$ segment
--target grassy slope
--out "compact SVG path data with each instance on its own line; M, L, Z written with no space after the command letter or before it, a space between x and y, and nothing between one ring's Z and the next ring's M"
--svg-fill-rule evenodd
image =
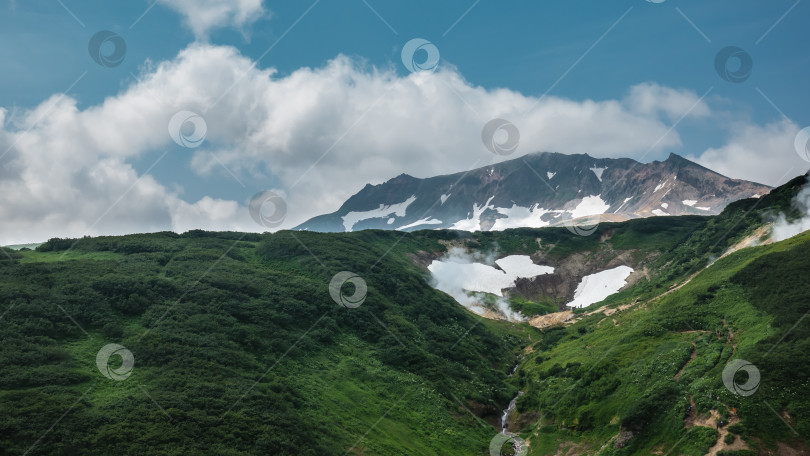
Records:
M418 232L409 234L375 231L342 234L284 233L265 235L190 232L180 236L170 233L49 242L34 252L8 252L14 259L0 261L0 300L6 313L0 331L0 408L9 411L0 420L0 454L20 454L37 441L34 453L95 453L342 454L351 448L358 454L484 454L495 429L470 415L468 407L495 423L497 412L520 389L526 392L517 404L533 454L553 454L561 446L579 445L577 451L635 455L676 446L672 454L701 454L717 439L714 429L684 428L683 419L691 394L699 412L736 406L743 420L734 430L762 448L795 437L761 402L784 411L799 434L808 437L807 380L791 366L806 359L808 335L799 327L773 353L765 353L804 312L807 237L739 252L719 261L682 288L659 299L655 298L693 274L776 211L786 211L799 180L759 200L740 201L718 217L658 218L602 225L592 237L575 236L564 229L520 229L497 233ZM651 261L652 278L610 298L600 305L614 307L637 300L645 304L607 318L595 314L570 327L539 332L531 328L482 320L462 310L452 299L431 289L410 255L420 251L443 252L441 241L465 241L474 248L508 254L544 252L549 256L629 248ZM727 393L718 376L733 350L714 330L733 331L737 347L733 357L743 357L762 367L763 384L757 394L745 400ZM327 296L330 277L342 269L358 273L369 283L369 297L360 309L341 309ZM134 352L137 366L129 380L115 383L99 375L94 354L108 342L122 343ZM622 450L603 445L623 426L636 434ZM520 347L530 346L515 378L505 377ZM694 342L697 354L675 382L672 377L688 362ZM67 410L71 412L38 442L39 437ZM89 332L88 337L71 322L59 306ZM522 302L524 306L548 311L546 304Z
M722 416L729 416L726 407L736 408L743 422L732 429L751 444L764 449L778 441L796 443L797 436L769 408L788 411L793 429L806 439L810 434L810 423L807 376L800 367L810 361L807 332L799 325L770 355L768 351L809 308L810 286L805 284L810 267L810 233L773 245L746 249L719 260L680 289L607 319L599 313L568 328L548 332L546 338L554 340L550 344L538 343L534 354L523 361L516 385L526 392L519 404L520 413L542 412L543 419L525 428L522 434L532 442L532 454L553 454L558 447L578 443L593 453L619 432L621 424L637 433L624 450L607 446L600 454L645 454L653 450L671 451L675 454L704 454L716 441L714 429L683 427L691 395L700 414L716 408ZM760 369L763 379L759 390L751 397L734 396L722 384L721 373L728 360L738 358L747 359ZM696 357L689 362L693 342L696 347ZM677 381L672 378L686 365ZM733 343L726 340L731 330Z
M284 234L235 240L239 235L192 233L184 237L162 234L85 240L76 245L72 261L54 262L62 246L54 242L55 251L19 252L18 262L4 261L0 267L0 292L4 309L0 404L5 414L0 420L0 454L20 454L36 442L36 452L47 453L189 454L202 452L222 454L341 454L350 449L361 454L474 454L487 445L494 433L461 409L455 399L497 409L515 393L504 381L527 330L478 319L429 287L411 261L388 255L372 270L368 268L382 255L379 239L364 239L365 233L336 241L323 237L305 240L317 260ZM370 292L363 306L352 310L339 307L330 299L327 287L332 275L343 269L358 270L368 282ZM131 349L137 362L131 378L118 383L100 376L94 362L99 348L112 341ZM37 443L38 438L68 409L70 413ZM89 335L83 334L60 309L60 305Z

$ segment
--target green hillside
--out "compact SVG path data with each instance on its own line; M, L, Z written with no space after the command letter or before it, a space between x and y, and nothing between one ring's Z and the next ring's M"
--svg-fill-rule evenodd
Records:
M789 202L806 179L799 178L760 199L738 201L717 217L665 217L602 224L592 236L576 236L564 228L524 229L470 234L451 231L257 234L193 232L50 240L33 251L2 250L0 267L0 454L93 454L486 455L500 428L500 412L522 390L508 428L528 442L528 454L705 454L716 444L763 454L789 447L803 453L810 435L810 329L804 316L810 308L810 236L806 233L783 242L722 254L780 211L797 217ZM421 258L437 258L450 244L487 253L535 255L553 260L576 255L602 262L619 250L648 271L647 277L601 303L575 312L575 323L546 329L485 319L472 314L431 286ZM759 388L750 396L735 395L723 385L723 368L733 359L746 359L762 373ZM330 296L330 280L341 271L355 272L368 285L364 301L356 308L341 306ZM96 358L101 348L113 342L131 351L135 363L128 377L117 381L100 373ZM513 306L538 315L555 310L547 300L515 298ZM114 355L108 368L127 367ZM348 284L342 291L351 296L357 289ZM731 423L718 430L716 420Z

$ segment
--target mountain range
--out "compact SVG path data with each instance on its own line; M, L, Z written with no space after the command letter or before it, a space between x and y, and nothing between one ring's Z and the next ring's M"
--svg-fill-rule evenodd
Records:
M315 217L299 225L294 229L324 232L347 232L365 229L393 229L407 231L444 228L471 231L497 231L509 228L557 226L581 219L597 219L601 221L618 221L655 216L678 215L717 215L730 203L739 199L762 196L771 190L767 185L729 178L672 153L666 160L643 163L627 158L595 158L585 154L539 153L464 172L421 179L404 174L378 185L368 185L347 200L336 212Z

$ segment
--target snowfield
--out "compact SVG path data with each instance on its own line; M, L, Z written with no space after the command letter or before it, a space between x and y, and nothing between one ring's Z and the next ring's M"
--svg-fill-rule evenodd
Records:
M519 206L514 204L511 208L494 208L498 213L507 216L504 218L497 219L492 228L495 232L511 228L527 227L534 228L549 226L550 222L543 221L541 217L547 213L560 212L563 211L550 211L540 207L537 203L531 208Z
M605 214L604 213L611 207L601 198L601 195L590 196L584 197L582 200L571 213L571 217L575 219L581 217Z
M627 283L626 280L634 270L627 266L620 266L615 268L583 277L575 291L574 298L567 306L581 308L599 302L616 293Z
M608 168L591 167L593 168L589 168L596 176L599 181L601 182L602 180L602 176L603 172Z
M419 220L410 224L399 227L397 230L403 230L415 227L421 225L431 225L440 224L444 223L441 220L433 219L429 216Z
M527 255L512 255L500 259L494 262L500 269L490 265L477 262L477 259L462 249L453 248L443 260L434 260L428 267L433 279L432 286L450 295L461 305L478 314L484 315L487 310L484 306L482 293L488 293L499 297L495 304L497 311L509 321L522 321L526 318L518 312L512 311L508 303L503 297L503 289L512 287L518 278L532 278L540 275L554 273L554 267L535 265Z
M494 207L489 204L495 196L493 195L481 207L474 203L472 216L470 218L457 221L452 225L450 229L460 230L473 232L481 230L480 217L486 209L494 209Z
M381 204L379 208L367 211L357 211L350 212L342 217L344 227L346 232L351 232L355 224L361 221L374 218L384 218L393 215L400 217L404 217L406 214L406 208L416 200L416 196L414 194L402 203L388 205L383 205Z

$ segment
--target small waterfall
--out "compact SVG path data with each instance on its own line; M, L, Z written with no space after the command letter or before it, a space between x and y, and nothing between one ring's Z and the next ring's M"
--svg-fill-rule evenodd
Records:
M508 431L507 426L508 428L508 419L510 414L515 410L516 406L516 402L518 398L524 394L522 391L519 391L517 395L510 402L508 406L504 411L502 415L501 421L502 433L506 434Z

